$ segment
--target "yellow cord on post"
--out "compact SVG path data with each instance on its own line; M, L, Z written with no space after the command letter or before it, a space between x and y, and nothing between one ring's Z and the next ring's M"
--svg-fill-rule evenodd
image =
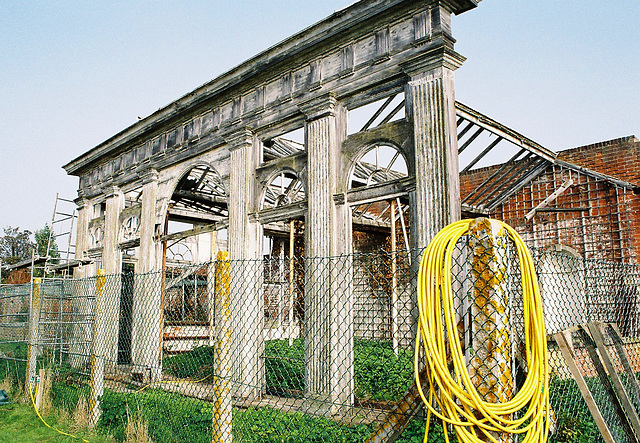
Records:
M451 224L440 231L433 239L424 253L420 265L417 291L419 320L414 361L415 378L420 395L428 410L428 416L424 440L427 441L431 414L439 418L445 427L445 439L448 443L447 425L452 425L459 443L483 443L487 441L499 443L495 435L522 434L521 443L547 442L550 415L548 365L546 336L541 298L532 259L523 241L513 228L495 219L491 222L501 224L515 243L519 260L522 285L525 341L525 355L528 373L524 383L512 399L503 403L486 402L478 392L467 368L464 352L459 336L453 295L451 270L454 250L459 239L468 232L472 220L463 220ZM428 399L421 385L419 374L422 367L426 367L428 386ZM424 364L419 364L423 354Z
M90 441L84 438L76 436L72 434L64 432L48 424L41 415L36 405L35 400L35 396L37 396L38 384L36 387L36 393L34 394L32 390L30 383L27 387L28 388L33 407L38 417L44 425L53 430L54 430L60 434L71 437L75 439L81 440L86 443L90 443Z

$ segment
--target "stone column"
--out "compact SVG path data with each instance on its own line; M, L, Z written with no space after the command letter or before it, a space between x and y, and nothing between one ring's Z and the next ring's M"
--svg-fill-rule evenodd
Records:
M86 277L92 276L92 265L84 265L73 269L72 291L74 295L72 302L72 309L80 323L73 325L73 339L70 349L69 362L75 368L88 367L91 348L91 327L87 320L92 313L92 304L88 295L92 290L85 280ZM78 208L78 216L76 226L75 260L80 260L84 259L84 252L88 249L89 223L92 213L91 203L85 197L80 197L74 201Z
M347 110L330 94L299 105L306 117L305 132L308 177L307 190L308 211L306 219L306 249L305 328L305 378L307 395L330 403L351 404L353 400L353 327L352 304L352 268L349 257L336 257L351 251L351 213L345 202L338 203L334 202L334 195L341 186L338 182L338 172L341 168L341 143L346 137Z
M106 205L103 247L103 266L106 276L106 282L104 290L104 307L106 327L109 332L105 337L103 354L106 364L116 364L117 358L118 332L119 328L121 284L120 278L121 268L121 252L119 248L120 232L120 215L124 205L124 196L118 187L112 186L105 190L106 198Z
M140 245L138 252L135 273L132 315L133 326L132 333L132 362L134 366L133 371L140 374L145 381L149 378L153 380L158 378L160 371L162 334L161 277L159 271L157 246L154 237L156 226L156 209L158 190L158 172L151 167L138 172L143 184L139 231Z
M454 72L465 59L447 46L444 46L428 51L402 67L409 77L405 90L407 119L413 124L416 179L416 189L411 195L412 220L411 224L413 247L420 248L426 247L430 241L440 229L452 222L460 219L460 207L457 132L456 127L454 83Z
M76 235L75 254L74 258L81 261L84 257L84 253L88 248L89 226L89 221L91 217L91 211L92 209L88 200L84 197L80 197L73 201L77 204L77 211L78 215L76 225ZM80 279L86 276L85 270L84 266L74 268L73 279Z
M261 224L249 219L249 214L257 209L257 198L255 172L261 161L260 142L249 129L240 129L227 134L225 138L229 146L230 154L230 184L228 204L229 210L228 246L231 261L230 266L231 277L230 284L231 321L233 330L231 349L231 365L235 386L231 389L235 396L250 398L260 394L264 385L264 366L262 356L264 348L263 326L264 320L264 301L262 283L263 276L262 265L262 241L263 233Z

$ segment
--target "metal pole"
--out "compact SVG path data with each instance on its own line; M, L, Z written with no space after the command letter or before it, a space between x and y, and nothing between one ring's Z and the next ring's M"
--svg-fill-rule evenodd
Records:
M230 347L232 335L230 300L230 265L228 251L219 251L217 255L216 266L215 296L216 314L216 330L214 372L214 393L215 397L213 406L212 429L212 443L229 443L233 442L232 425L232 401L230 387Z
M395 355L398 356L398 308L397 306L398 302L397 279L397 254L395 218L396 216L395 203L392 199L390 203L391 219L391 252L392 256L391 267L392 277L391 286L391 330L393 350Z
M294 253L295 231L295 223L293 219L290 222L289 249L289 284L288 329L288 334L289 346L293 346L293 336L294 308L295 286L294 280L295 276L294 271Z
M101 412L100 405L100 399L103 394L104 386L104 337L106 333L105 326L105 314L103 306L103 294L106 281L106 273L104 269L98 269L96 280L95 313L94 318L91 357L91 368L90 391L89 407L90 413L90 424L92 427L96 425L100 417Z

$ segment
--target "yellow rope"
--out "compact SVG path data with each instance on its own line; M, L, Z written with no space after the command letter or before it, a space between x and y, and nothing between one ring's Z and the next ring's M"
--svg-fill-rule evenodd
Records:
M452 287L451 272L454 250L459 239L468 232L471 220L463 220L449 225L439 232L430 243L421 260L417 288L419 320L414 363L416 382L421 397L428 409L428 417L424 441L427 441L431 413L439 418L445 426L452 425L460 443L499 442L493 434L523 434L522 443L547 442L550 410L547 347L542 304L532 259L522 240L515 230L502 222L493 221L501 224L515 243L519 259L522 282L526 358L528 373L523 385L511 400L501 403L486 402L478 392L468 370L458 332ZM428 377L428 399L423 389L419 377L421 355L423 355ZM511 417L519 411L523 411L516 419ZM448 356L454 369L450 371ZM444 439L449 442L446 430Z
M51 429L52 429L61 434L67 436L77 439L81 440L86 443L90 443L89 440L64 432L50 425L44 420L39 411L35 403L35 398L30 384L28 384L28 388L33 407L37 415L44 425ZM36 396L37 394L38 384L36 387Z

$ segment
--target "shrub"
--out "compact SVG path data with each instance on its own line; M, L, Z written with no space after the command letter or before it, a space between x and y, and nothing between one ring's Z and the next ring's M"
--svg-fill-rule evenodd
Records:
M397 357L394 353L391 342L360 340L355 341L354 352L355 394L357 398L376 400L388 400L395 401L401 398L413 382L413 349L400 348Z

